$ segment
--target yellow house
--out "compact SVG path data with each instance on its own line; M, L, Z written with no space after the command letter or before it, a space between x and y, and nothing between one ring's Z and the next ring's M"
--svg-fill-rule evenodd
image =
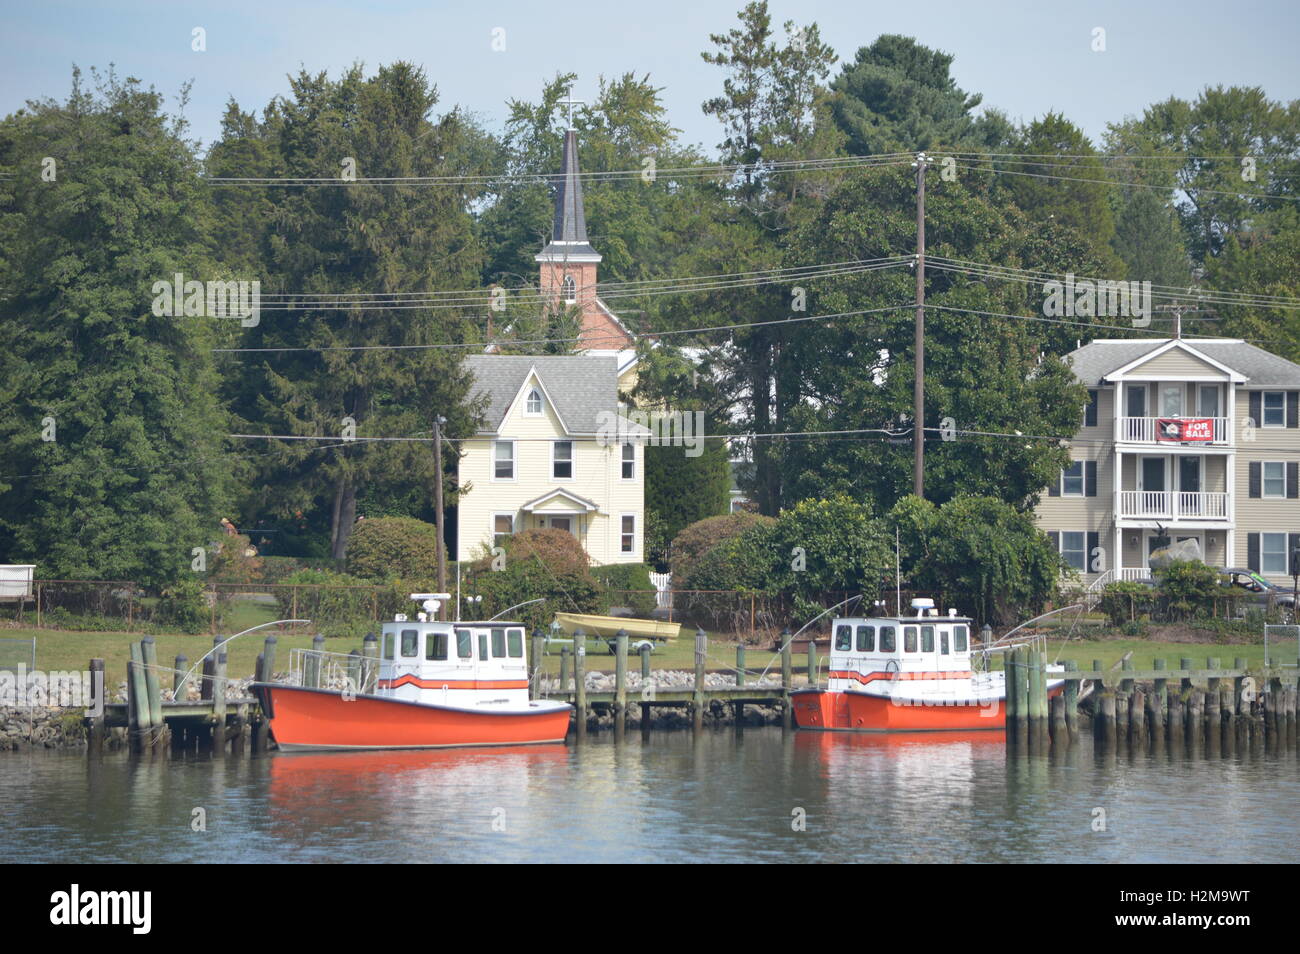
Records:
M582 543L594 564L643 562L644 525L644 445L650 431L621 417L618 396L620 366L617 357L584 355L544 356L477 355L466 358L465 365L474 377L473 395L485 399L484 424L474 438L461 442L456 558L465 562L479 557L510 535L526 529L555 528L571 533Z

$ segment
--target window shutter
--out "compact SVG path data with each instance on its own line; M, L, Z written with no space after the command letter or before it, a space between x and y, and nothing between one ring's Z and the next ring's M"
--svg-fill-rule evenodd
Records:
M1300 392L1294 391L1288 391L1286 395L1286 426L1289 428L1295 428L1300 427Z
M1049 531L1047 534L1054 548L1059 554L1060 550L1060 534L1056 531Z
M1248 493L1250 498L1260 498L1262 494L1262 489L1261 462L1249 462Z
M1291 499L1297 499L1300 495L1300 462L1292 461L1286 463L1286 496Z
M1249 416L1255 427L1262 427L1262 392L1258 391L1251 391L1249 394Z
M1060 490L1062 478L1063 476L1059 475L1048 488L1049 497L1059 497L1061 492Z
M1248 569L1255 572L1259 572L1260 568L1260 533L1247 533L1247 563Z
M1295 548L1300 547L1300 533L1290 533L1288 536L1287 563L1289 568L1290 566L1291 554Z
M1089 427L1097 426L1098 404L1098 398L1099 392L1096 390L1088 390L1089 401L1085 413L1084 426Z
M1095 559L1094 554L1099 546L1099 532L1087 532L1086 539L1085 570L1088 572L1093 572L1093 564Z
M1085 471L1085 495L1091 497L1097 496L1097 461L1085 461L1084 465Z

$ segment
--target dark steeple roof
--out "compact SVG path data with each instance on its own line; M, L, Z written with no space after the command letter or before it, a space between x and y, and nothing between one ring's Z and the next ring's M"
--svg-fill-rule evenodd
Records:
M539 256L539 260L600 260L599 256L588 242L581 180L579 176L576 131L569 129L565 136L561 174L556 177L555 214L551 241Z

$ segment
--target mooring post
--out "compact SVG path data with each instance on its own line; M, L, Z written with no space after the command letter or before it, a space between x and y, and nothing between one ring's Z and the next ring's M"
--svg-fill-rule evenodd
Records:
M1030 727L1032 703L1030 693L1030 680L1031 652L1028 646L1020 646L1015 657L1015 676L1017 684L1016 691L1018 703L1018 720L1016 730L1016 743L1027 749L1030 743Z
M1127 743L1130 737L1130 723L1131 701L1134 685L1134 680L1130 678L1121 678L1116 703L1116 725L1117 739L1121 739ZM1131 671L1135 668L1131 655L1126 654L1121 663L1121 671Z
M1040 654L1032 648L1027 648L1025 656L1027 665L1028 689L1027 701L1028 707L1029 744L1033 748L1038 749L1044 727L1039 708L1039 698L1042 693L1042 674L1039 664Z
M252 754L259 754L265 750L267 729L267 717L263 711L253 724L251 731L250 750ZM259 654L256 659L254 677L255 683L262 683L267 682L267 670L264 654Z
M746 676L745 666L746 652L744 644L738 641L736 652L736 678L737 686L742 688L745 684Z
M818 684L817 671L817 652L815 635L810 634L806 645L807 667L807 679L809 688L816 688Z
M226 695L228 658L226 652L220 652L217 656L214 672L213 689L213 754L224 756L227 738L226 725Z
M568 692L570 688L569 675L571 650L569 646L562 646L560 653L560 667L559 684L561 692Z
M1153 694L1150 701L1149 710L1150 729L1153 742L1163 744L1165 728L1165 716L1168 700L1168 679L1158 678L1153 681ZM1166 659L1160 658L1153 661L1153 669L1158 671L1167 670Z
M1205 711L1205 738L1211 754L1217 754L1220 749L1222 738L1221 697L1221 683L1218 675L1211 675L1207 680L1207 689ZM1213 673L1217 673L1221 668L1221 660L1217 657L1207 657L1207 668Z
M587 726L587 709L585 675L586 638L580 629L575 629L573 637L574 648L573 659L574 672L576 732L579 737L585 737Z
M173 690L173 701L180 702L188 701L188 660L185 654L181 653L176 655L174 659Z
M614 725L616 738L621 738L625 732L626 724L627 696L627 664L629 636L625 629L620 629L616 636L615 699L615 721Z
M270 635L265 638L264 643L263 656L264 660L263 673L263 679L267 682L273 682L274 678L276 659L277 645L278 641L276 635Z
M532 634L530 646L530 687L532 696L540 695L542 675L542 668L544 660L544 635L540 627L535 627Z
M156 644L153 636L146 636L141 641L142 658L150 715L150 727L149 744L155 746L161 743L166 730L166 726L162 711L161 686L159 677Z
M640 706L641 720L641 730L643 735L648 735L651 723L651 705L649 700L654 699L655 687L651 677L651 666L650 662L651 648L649 642L643 642L639 649L641 672L641 700Z
M379 645L377 636L373 633L368 633L363 640L362 656L363 660L362 678L359 690L360 694L374 694L376 686L378 671ZM268 668L267 677L269 681L271 675Z
M1194 696L1192 680L1189 676L1183 676L1180 682L1182 700L1183 720L1178 729L1183 732L1185 741L1189 747L1194 747L1197 741L1195 737L1201 728L1197 718L1202 715L1202 710ZM1186 672L1193 670L1195 664L1193 659L1186 657L1180 657L1180 669Z
M128 661L128 695L129 741L132 752L141 752L144 747L146 733L150 730L151 718L147 690L142 665L143 658L141 644L133 641L130 645L130 657Z
M310 688L320 688L322 679L322 669L324 645L324 636L316 633L312 640L311 652L304 654L303 669L303 678L304 686Z
M361 692L361 683L362 663L360 651L355 648L349 652L346 667L346 690L353 694Z
M707 642L707 637L702 628L697 628L695 640L695 667L694 690L692 707L693 725L694 730L699 732L703 727L703 722L705 706L705 666Z
M89 707L93 713L98 713L87 718L88 738L88 755L96 755L102 752L105 724L104 706L107 702L108 696L105 674L105 661L101 658L91 658L89 665L91 677L91 689L93 696Z
M793 727L793 719L792 704L790 695L793 683L792 651L790 630L786 627L780 635L781 645L782 699L783 697L782 716L783 728L788 730Z
M1061 696L1063 700L1065 727L1071 740L1079 739L1078 724L1078 714L1077 710L1079 689L1079 681L1072 679L1067 679L1064 684ZM1078 672L1077 661L1067 659L1064 664L1067 674Z
M1129 746L1134 747L1141 747L1147 742L1145 717L1145 694L1141 687L1135 686L1129 698Z
M1016 655L1018 651L1018 647L1013 647L1003 654L1004 676L1004 721L1005 741L1008 746L1015 746L1017 742L1017 725L1019 717L1018 681L1016 677Z

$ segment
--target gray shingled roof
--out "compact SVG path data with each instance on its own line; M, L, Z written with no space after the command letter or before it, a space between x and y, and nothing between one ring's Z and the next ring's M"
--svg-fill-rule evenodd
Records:
M535 367L545 390L570 433L595 434L600 426L600 411L614 412L618 410L617 358L610 356L543 356L473 355L465 358L465 366L474 376L473 395L487 397L483 433L494 432L499 426L511 402L521 389L530 370Z
M1186 345L1245 376L1247 386L1300 386L1300 366L1246 342L1229 340L1187 340ZM1095 386L1111 373L1167 343L1168 339L1102 340L1092 342L1068 354L1077 378L1085 384Z

